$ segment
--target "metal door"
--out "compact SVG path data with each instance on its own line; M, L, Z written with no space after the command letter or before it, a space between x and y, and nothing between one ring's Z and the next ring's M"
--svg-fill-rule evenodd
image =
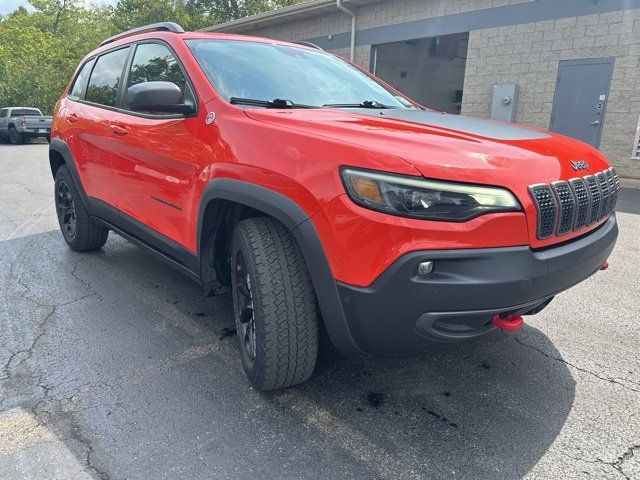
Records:
M550 127L552 131L575 138L598 148L604 122L614 62L614 58L598 58L577 60L561 61L559 67Z

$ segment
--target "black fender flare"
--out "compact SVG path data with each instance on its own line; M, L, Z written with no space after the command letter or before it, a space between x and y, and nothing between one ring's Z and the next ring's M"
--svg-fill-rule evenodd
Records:
M315 291L318 303L328 334L336 347L346 353L361 353L350 332L335 280L319 236L311 219L299 205L285 196L270 189L242 181L224 178L211 181L203 190L199 206L197 238L200 243L203 218L208 203L217 200L228 200L261 211L281 222L292 232L303 254Z
M71 151L67 143L62 140L56 138L52 138L49 147L49 158L52 175L55 180L55 172L51 157L51 152L55 152L62 156L66 165L69 170L86 206L88 207L87 196L79 176L75 160Z

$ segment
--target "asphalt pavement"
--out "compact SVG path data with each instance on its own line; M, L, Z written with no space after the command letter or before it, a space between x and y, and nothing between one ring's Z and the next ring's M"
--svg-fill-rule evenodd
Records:
M67 248L57 227L46 143L20 146L0 145L0 479L302 479L385 479L640 478L640 190L624 189L618 215L621 233L608 270L559 295L544 312L528 319L525 328L513 336L497 332L478 340L403 359L343 356L334 352L324 353L313 378L302 386L265 394L252 389L243 375L237 353L230 296L203 298L197 285L114 233L100 252L79 255Z

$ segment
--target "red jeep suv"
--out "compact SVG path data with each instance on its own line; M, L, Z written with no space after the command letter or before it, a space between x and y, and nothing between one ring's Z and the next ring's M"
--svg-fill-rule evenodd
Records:
M144 247L201 284L207 296L232 290L242 367L257 389L275 389L308 380L314 369L321 327L340 350L394 356L419 351L436 342L466 340L498 328L512 331L522 326L522 316L539 312L558 294L605 267L618 235L614 209L620 183L606 159L594 148L563 136L519 126L442 113L422 107L357 66L314 47L251 37L185 31L174 23L160 23L127 32L106 40L83 60L55 110L49 158L55 182L55 200L63 238L74 251L89 251L103 247L111 230Z

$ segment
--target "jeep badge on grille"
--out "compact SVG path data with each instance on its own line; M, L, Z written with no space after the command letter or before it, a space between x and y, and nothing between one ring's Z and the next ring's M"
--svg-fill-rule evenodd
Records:
M587 171L589 170L589 166L587 162L585 161L570 161L572 168L576 171L584 170Z

